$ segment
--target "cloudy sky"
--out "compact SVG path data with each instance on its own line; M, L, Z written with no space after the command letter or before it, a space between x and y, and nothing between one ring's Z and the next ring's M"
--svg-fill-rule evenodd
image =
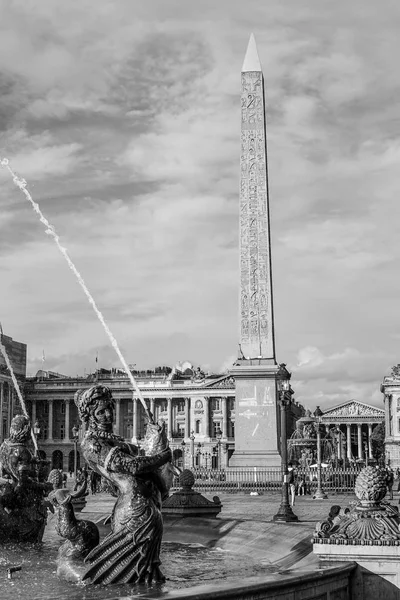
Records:
M289 366L297 399L313 409L317 403L323 408L354 398L381 406L380 382L390 367L400 361L400 227L400 80L398 62L400 51L400 4L389 0L275 0L146 0L73 0L65 4L48 0L0 0L0 153L28 183L28 189L58 233L95 298L128 361L144 369L185 359L212 371L228 368L238 353L238 214L240 103L240 72L250 32L255 34L265 78L266 92L277 360ZM118 359L66 263L25 198L3 167L0 171L0 319L5 333L28 344L28 374L40 368L44 348L47 368L72 375L94 370L97 350L102 367L119 366Z

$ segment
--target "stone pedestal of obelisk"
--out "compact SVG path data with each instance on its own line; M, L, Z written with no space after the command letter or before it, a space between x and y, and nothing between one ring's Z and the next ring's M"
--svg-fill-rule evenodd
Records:
M290 379L290 372L276 364L275 351L271 260L265 112L264 95L264 81L254 36L251 35L242 70L241 115L241 145L240 214L240 357L230 372L236 383L235 430L235 451L229 462L229 467L279 466L281 462L279 451L279 433L278 388L280 379Z

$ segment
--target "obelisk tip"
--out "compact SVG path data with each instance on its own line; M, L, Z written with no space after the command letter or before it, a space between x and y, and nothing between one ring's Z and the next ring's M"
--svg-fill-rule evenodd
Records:
M258 54L255 38L253 33L251 33L246 53L244 61L242 68L242 72L257 71L262 71L261 66L260 60Z

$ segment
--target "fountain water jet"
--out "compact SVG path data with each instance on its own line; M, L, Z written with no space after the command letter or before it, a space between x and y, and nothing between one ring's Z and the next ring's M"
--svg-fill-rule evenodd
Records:
M53 226L49 222L43 214L38 204L33 199L27 188L27 183L25 179L21 178L10 168L8 158L1 159L0 164L6 168L12 176L14 184L20 189L31 204L34 210L39 216L41 221L46 227L46 233L53 238L58 248L67 262L71 270L74 274L83 290L89 302L92 306L106 333L121 362L126 373L143 406L146 415L150 422L154 422L139 388L131 372L127 363L120 350L116 340L104 319L103 315L97 306L84 281L81 275L70 258L66 249L60 243L60 239Z

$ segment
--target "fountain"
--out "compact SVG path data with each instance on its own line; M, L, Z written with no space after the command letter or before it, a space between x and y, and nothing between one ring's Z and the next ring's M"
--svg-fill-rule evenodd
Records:
M399 598L400 580L399 562L400 556L400 517L397 505L393 506L383 500L387 491L385 470L377 467L368 466L361 471L356 480L355 489L356 501L348 510L332 511L327 519L317 523L313 539L313 551L326 566L335 565L342 562L354 561L359 565L355 577L355 598L366 600L373 600L378 597Z
M309 468L316 461L317 447L317 433L316 426L319 420L315 417L311 416L311 412L307 410L305 416L296 421L296 428L288 441L288 457L289 461L300 466L300 467L309 472ZM334 454L334 444L330 435L321 436L321 459L323 463L330 463Z

